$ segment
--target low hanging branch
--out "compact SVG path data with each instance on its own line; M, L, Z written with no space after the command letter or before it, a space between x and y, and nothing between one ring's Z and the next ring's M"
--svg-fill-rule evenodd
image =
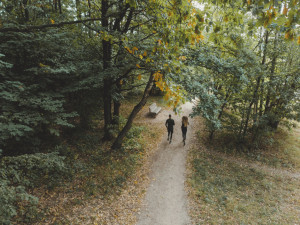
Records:
M36 30L40 30L48 28L55 28L62 27L66 25L69 25L83 23L93 21L99 21L102 19L100 18L92 18L90 19L80 20L64 22L49 24L39 25L35 26L17 27L10 27L2 28L1 27L0 32L4 33L5 32L33 32Z

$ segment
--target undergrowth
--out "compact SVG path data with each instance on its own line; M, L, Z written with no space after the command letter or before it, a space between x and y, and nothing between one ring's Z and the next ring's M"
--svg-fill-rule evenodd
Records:
M83 205L88 201L92 199L110 199L110 197L119 195L125 187L128 181L141 165L146 153L146 149L156 141L160 133L148 124L134 124L124 141L122 149L115 151L110 149L111 142L102 142L103 130L103 122L101 119L101 112L98 112L99 115L93 115L89 130L74 129L65 136L60 145L51 150L46 154L39 153L30 155L23 155L15 157L4 157L0 158L0 224L25 224L44 223L65 224L71 223L65 215L71 215L74 207ZM120 126L112 127L111 131L116 135L121 127L125 125L127 116L138 99L132 100L123 103L121 109ZM160 102L158 97L151 98L147 105L151 104L153 101Z
M295 169L299 168L297 154L291 154L291 152L299 152L299 133L287 133L280 131L276 142L281 144L272 146L271 152L277 152L277 154L263 154L262 148L260 160L254 151L251 156L247 153L238 151L234 148L230 149L229 144L223 145L224 141L217 144L207 144L203 145L199 143L198 147L193 147L190 152L189 159L189 163L191 170L188 180L188 184L191 190L190 197L193 203L191 214L195 224L299 224L300 181L297 179L278 174L271 174L259 167L249 167L248 160L259 162L268 166L275 166L271 161L273 157L280 161L278 170L285 168L283 161ZM239 161L241 155L246 157ZM268 153L269 149L263 149Z
M94 119L90 130L83 132L73 133L71 138L64 145L57 147L57 151L63 156L66 157L66 161L71 165L74 172L74 178L72 182L67 182L62 186L52 190L49 199L45 194L45 190L36 190L41 198L39 211L44 215L40 218L40 222L53 221L58 224L68 224L72 223L67 215L71 216L73 207L82 207L91 200L96 199L108 200L120 195L126 186L127 183L141 165L146 153L147 145L154 142L160 134L154 131L156 130L148 124L143 123L137 124L133 124L133 126L127 135L120 150L110 150L110 142L102 142L103 128L99 126L100 120ZM125 117L133 106L134 101L127 104L123 104L122 111L122 115L120 118L120 127L113 127L112 132L116 133L126 122ZM64 198L58 196L60 193L64 193ZM61 211L53 210L56 208L62 209Z
M300 124L294 129L290 130L286 128L280 127L277 131L270 135L265 137L263 142L259 144L256 148L250 148L242 143L238 143L236 139L232 134L228 133L217 133L212 141L209 141L207 137L209 135L205 132L197 135L201 136L201 139L205 144L207 148L212 148L215 150L229 155L242 157L248 159L246 160L258 161L273 167L278 168L296 169L300 168Z

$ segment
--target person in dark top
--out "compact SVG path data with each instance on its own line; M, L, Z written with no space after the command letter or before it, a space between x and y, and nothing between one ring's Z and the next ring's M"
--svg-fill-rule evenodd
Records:
M182 125L181 127L183 140L184 146L185 144L187 129L188 124L189 126L188 118L187 116L183 116L182 119Z
M169 142L170 144L172 140L173 128L175 124L174 120L171 118L171 115L169 115L169 119L166 120L165 126L167 127L168 133L168 139L167 139Z

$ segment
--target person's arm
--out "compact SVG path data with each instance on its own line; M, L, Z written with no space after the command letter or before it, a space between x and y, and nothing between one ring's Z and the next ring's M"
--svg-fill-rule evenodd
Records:
M165 125L167 128L168 126L167 125L168 121L169 120L166 120Z

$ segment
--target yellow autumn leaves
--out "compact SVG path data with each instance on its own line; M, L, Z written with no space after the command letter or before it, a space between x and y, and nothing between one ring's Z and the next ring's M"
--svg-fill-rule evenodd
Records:
M155 82L155 84L161 91L165 92L164 99L168 102L168 106L172 106L176 108L180 102L182 102L183 99L180 87L178 85L174 87L174 84L168 84L165 79L163 73L159 70L160 71L156 71L153 75L153 78ZM142 60L142 59L146 58L145 63L154 62L150 57L146 57L148 56L148 52L147 51L143 51L143 53L139 53L139 49L135 46L131 48L127 46L125 46L126 51L130 54L134 55ZM169 64L166 63L162 66L164 67L166 72L171 72L171 68L170 68ZM184 61L188 58L187 57L183 55L182 55L177 58L177 60ZM142 69L142 66L138 63L136 63L136 68L138 69ZM142 79L142 74L138 74L137 79L140 80ZM162 44L162 42L159 42L159 38L158 43L158 44Z
M155 84L161 91L165 92L164 99L166 101L168 101L168 107L173 106L176 108L178 105L182 100L183 99L180 93L180 88L178 85L174 87L172 87L169 85L167 83L163 78L163 73L162 75L161 71L158 71L153 74L154 81L155 79Z
M129 48L128 46L123 47L126 49L128 53L133 54L135 54L138 50L138 48L134 46L133 48ZM138 56L140 59L144 59L142 58L147 57L148 53L147 55L147 51L144 51L143 54L139 54ZM140 73L137 77L138 80L141 80L142 79L142 75ZM142 68L140 64L137 63L136 66L138 69ZM146 61L147 62L149 62L148 58Z
M264 23L264 27L267 27L277 15L277 13L274 7L272 5L269 9L269 10L266 11L264 15L265 17Z

